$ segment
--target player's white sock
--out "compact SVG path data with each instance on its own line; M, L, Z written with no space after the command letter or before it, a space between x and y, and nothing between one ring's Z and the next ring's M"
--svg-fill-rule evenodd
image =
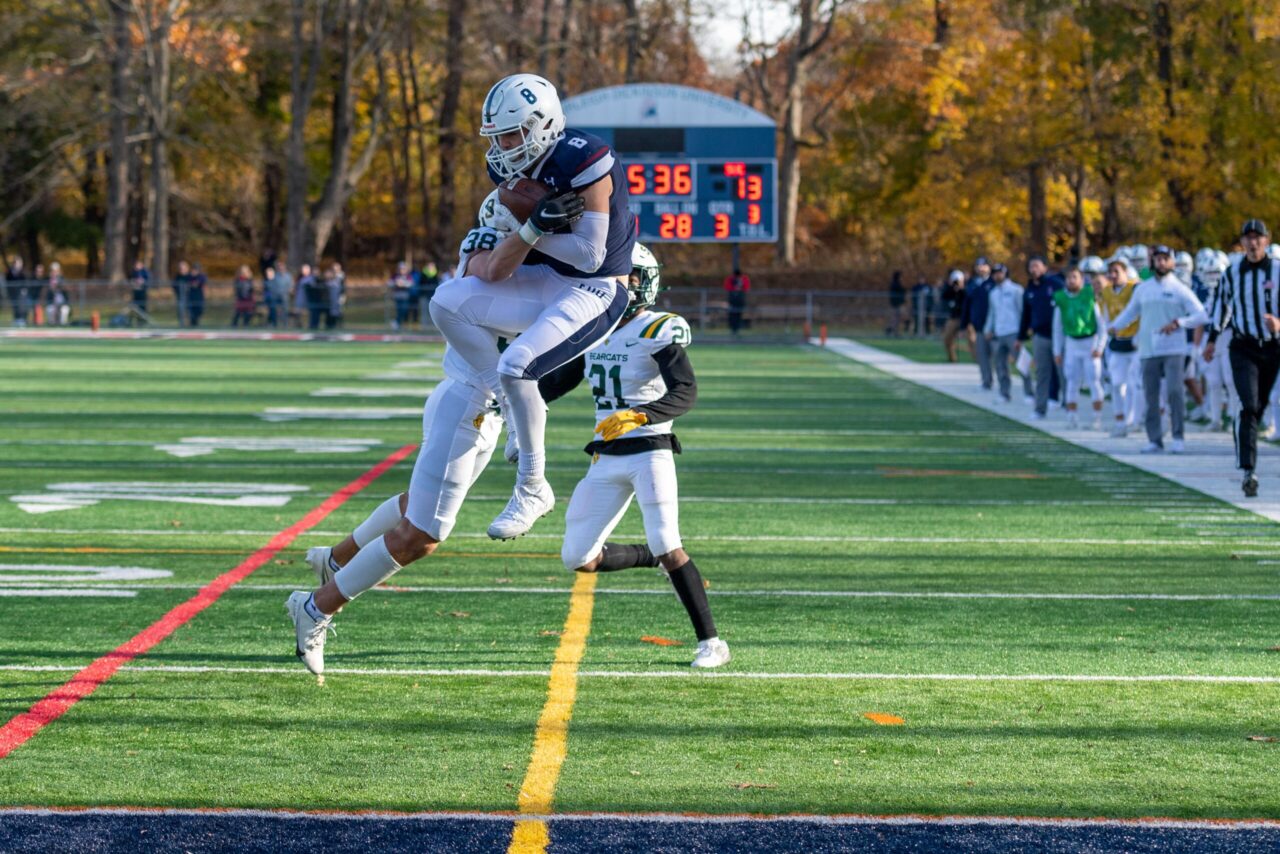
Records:
M443 307L433 301L430 305L432 321L445 337L451 347L476 371L483 382L497 397L502 398L502 389L497 370L499 354L495 346L493 334L467 320L451 310Z
M353 599L360 594L385 581L402 568L389 553L383 536L379 536L362 549L357 554L334 578L339 591L347 600Z
M388 499L378 506L354 531L352 536L357 546L363 549L376 538L392 530L399 522L402 517L400 509L400 496L396 495Z
M544 478L546 409L536 381L504 375L499 378L507 399L507 414L516 430L520 445L518 472L521 481Z

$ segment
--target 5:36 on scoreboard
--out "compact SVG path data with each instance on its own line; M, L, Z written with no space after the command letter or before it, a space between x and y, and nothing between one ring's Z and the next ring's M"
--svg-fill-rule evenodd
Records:
M631 208L639 222L640 239L685 242L772 242L777 240L776 183L776 158L714 159L686 158L634 158L623 154L622 158L630 196Z

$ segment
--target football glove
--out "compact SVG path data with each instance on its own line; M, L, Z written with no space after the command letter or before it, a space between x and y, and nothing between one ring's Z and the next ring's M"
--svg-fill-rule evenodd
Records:
M601 434L603 441L612 441L622 436L631 430L649 423L649 418L645 413L627 409L615 413L602 421L595 427L595 432Z
M585 203L582 197L571 191L558 195L544 197L537 205L527 221L539 232L548 233L566 230L581 217L585 209Z

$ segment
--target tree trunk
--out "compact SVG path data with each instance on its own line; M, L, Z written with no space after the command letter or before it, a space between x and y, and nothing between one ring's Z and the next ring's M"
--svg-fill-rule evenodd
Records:
M128 171L129 153L128 140L128 115L129 69L131 45L129 31L130 10L125 0L109 0L108 4L111 20L111 31L109 40L110 80L108 92L109 144L107 163L107 194L104 233L105 255L105 277L114 284L126 279L127 231L129 191Z
M437 125L439 134L437 157L439 187L437 209L437 225L431 241L437 263L441 263L452 254L450 245L456 204L456 174L455 153L457 146L457 132L456 125L465 65L463 53L464 26L467 7L467 0L449 0L446 39L446 73Z
M565 61L571 30L571 25L573 13L574 0L563 0L562 18L560 24L559 38L556 47L556 78L554 82L557 87L563 87L565 83Z
M950 24L950 5L949 0L935 0L934 13L935 22L934 33L934 44L940 46L944 45L948 36Z
M786 86L782 127L783 139L779 166L780 176L780 229L779 258L787 267L796 264L796 236L800 183L799 142L803 129L804 92L806 87L817 0L798 0L799 26L796 38L787 58Z
M538 58L538 75L545 77L547 73L547 68L549 57L550 15L552 0L543 0L539 27Z
M1074 196L1073 217L1074 245L1073 253L1076 261L1083 258L1088 248L1088 243L1084 219L1084 194L1085 172L1083 164L1077 164L1073 178L1071 182Z
M101 157L95 150L87 156L81 183L81 189L84 200L84 217L90 228L86 230L85 254L86 258L86 278L92 279L99 278L102 272L97 234L105 225L105 213L102 202L100 185Z
M419 88L414 46L411 27L408 31L407 54L408 74L412 103L412 126L415 132L417 154L419 169L419 188L423 233L429 244L432 230L428 159L426 137L422 123L422 100Z
M413 229L410 221L409 198L409 186L412 176L411 142L412 120L404 62L400 59L404 54L397 50L398 80L402 121L399 134L399 169L392 156L395 212L400 245L397 254L398 259L412 260ZM407 31L410 24L406 21L402 23Z
M1045 186L1044 164L1038 160L1028 166L1028 193L1030 228L1030 244L1028 248L1032 254L1045 254L1047 246L1047 214Z
M290 123L285 155L287 264L295 272L304 263L315 264L317 260L307 219L307 202L310 174L306 148L305 128L315 90L328 0L291 0ZM310 35L306 31L308 7L315 9Z
M640 24L638 4L638 0L622 0L626 16L625 31L626 50L624 72L624 81L629 84L636 81L639 73L639 67L640 51L639 47L640 37Z
M169 275L170 226L169 217L171 182L168 154L170 128L171 62L170 32L173 22L170 12L172 7L166 5L159 11L148 35L148 79L147 88L151 160L151 231L152 275L158 281L167 280Z
M1153 7L1153 21L1152 32L1157 54L1157 73L1163 94L1166 113L1165 120L1170 122L1177 118L1173 61L1173 20L1168 0L1156 0ZM1185 222L1191 217L1194 205L1185 184L1175 171L1176 166L1181 160L1175 140L1167 133L1162 122L1159 135L1162 151L1162 159L1167 168L1166 185L1181 221Z
M126 237L126 266L131 269L136 260L145 259L146 252L145 239L146 224L148 216L143 165L142 143L128 145L127 165L128 177L126 184L129 189Z

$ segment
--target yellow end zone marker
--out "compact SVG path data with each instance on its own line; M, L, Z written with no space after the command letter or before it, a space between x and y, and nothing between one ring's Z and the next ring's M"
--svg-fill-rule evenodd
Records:
M551 670L546 701L536 726L532 756L518 795L518 809L521 814L547 815L551 812L556 785L567 753L567 734L576 696L578 667L584 653L592 616L594 591L598 575L594 573L579 573L572 588L569 611ZM508 854L544 854L549 843L549 832L544 820L520 820L515 824Z

